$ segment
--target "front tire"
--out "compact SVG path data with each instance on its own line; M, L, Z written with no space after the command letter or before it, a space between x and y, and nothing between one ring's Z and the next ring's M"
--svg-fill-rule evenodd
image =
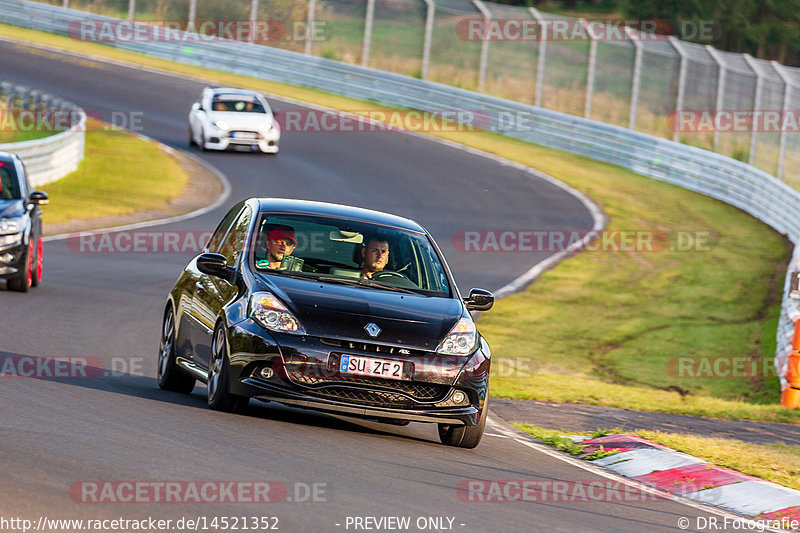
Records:
M39 236L37 246L36 261L32 276L31 286L34 287L38 286L41 282L43 275L43 240L41 236Z
M484 433L486 421L488 417L488 395L480 416L479 424L472 426L461 426L441 424L438 425L438 431L441 443L445 445L466 448L475 448L479 443Z
M25 255L24 266L25 264L23 271L15 278L8 279L7 284L8 290L18 292L27 292L33 283L33 241L29 240L28 250Z
M164 390L186 394L191 393L195 385L196 380L178 368L175 359L175 324L174 313L170 305L165 314L162 329L158 361L158 368L157 379L159 387Z
M229 370L229 360L227 352L227 343L224 330L219 324L215 330L213 339L211 359L209 363L208 386L208 405L213 410L228 412L240 412L246 408L249 402L249 398L230 393Z

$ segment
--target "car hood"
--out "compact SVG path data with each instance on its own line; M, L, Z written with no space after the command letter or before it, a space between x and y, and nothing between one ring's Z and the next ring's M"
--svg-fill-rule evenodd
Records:
M401 345L412 349L435 350L441 341L464 313L462 303L455 299L406 294L371 288L363 288L331 283L316 282L286 277L257 275L261 287L254 290L270 290L288 306L311 336L392 345ZM364 328L369 323L375 323L382 331L375 337L371 337Z
M211 111L208 114L210 121L223 120L229 124L231 130L235 130L244 129L252 131L259 131L268 128L273 122L272 114L235 112Z
M0 199L0 218L9 218L23 216L25 212L24 204L22 200L14 200Z

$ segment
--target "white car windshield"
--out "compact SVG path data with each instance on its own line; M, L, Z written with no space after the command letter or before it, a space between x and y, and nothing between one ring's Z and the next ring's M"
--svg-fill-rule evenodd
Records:
M244 98L238 98L231 96L223 96L219 97L215 97L212 101L212 111L230 112L257 113L265 114L266 111L263 105L255 99L243 97Z

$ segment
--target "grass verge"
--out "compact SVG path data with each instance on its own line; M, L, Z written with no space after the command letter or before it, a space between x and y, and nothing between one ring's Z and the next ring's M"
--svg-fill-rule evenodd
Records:
M789 254L788 242L765 225L732 206L614 166L485 132L431 133L433 135L487 151L543 171L585 192L604 208L610 219L608 231L639 230L668 236L656 251L583 253L548 272L524 292L499 301L493 311L480 319L481 330L494 349L496 366L514 370L494 374L493 395L514 398L532 398L716 417L788 422L800 422L800 411L787 411L777 405L779 393L777 377L769 373L779 309L778 296ZM386 107L313 90L185 65L41 32L0 25L1 35L201 78L215 83L238 85L339 109L367 111ZM736 357L764 370L745 376L704 375L697 366L690 376L676 373L676 358L683 356L699 358ZM678 229L693 239L694 245L685 250L678 247ZM104 68L79 58L67 60Z
M788 487L800 490L800 446L777 444L759 445L732 439L708 438L691 435L653 431L639 430L635 434L652 441L699 458L713 464L734 470ZM549 445L562 449L557 444L562 441L569 441L575 447L584 448L565 437L567 433L525 424L513 424L518 428ZM620 432L613 430L604 430L588 436L598 436ZM570 454L570 449L562 450Z
M88 219L129 214L156 208L178 196L188 182L188 177L177 161L164 152L152 141L144 140L122 130L104 129L101 124L89 119L86 135L85 157L76 171L61 179L40 187L50 195L50 202L43 210L45 224L54 224L76 219Z

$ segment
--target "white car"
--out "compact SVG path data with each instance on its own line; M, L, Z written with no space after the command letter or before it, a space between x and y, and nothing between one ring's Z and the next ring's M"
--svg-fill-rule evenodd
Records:
M189 117L189 142L206 150L246 149L259 150L264 153L277 153L279 148L280 128L266 99L259 92L232 88L208 88L204 89L199 100L193 104Z

